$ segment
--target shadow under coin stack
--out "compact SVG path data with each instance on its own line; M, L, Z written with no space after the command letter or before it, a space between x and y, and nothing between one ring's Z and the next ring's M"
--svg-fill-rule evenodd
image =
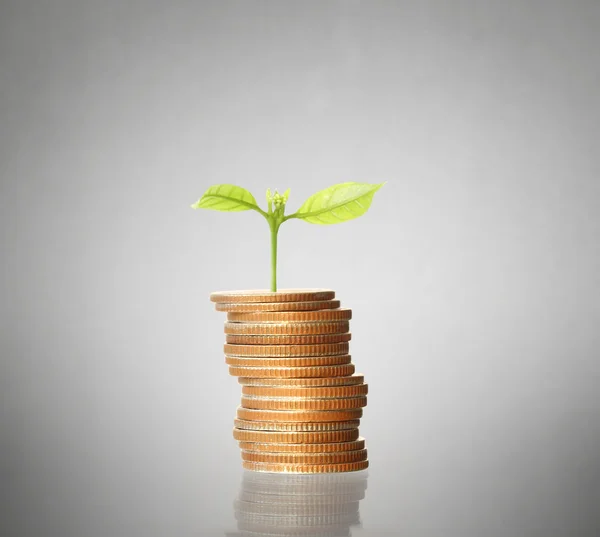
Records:
M231 375L237 376L242 388L241 406L237 410L233 435L240 443L243 466L247 470L267 472L312 473L350 472L368 468L367 452L364 439L359 437L358 428L367 399L367 386L362 375L356 375L349 351L351 309L341 308L334 291L321 289L289 289L276 292L260 291L236 291L212 293L210 298L216 305L217 311L227 312L225 356Z

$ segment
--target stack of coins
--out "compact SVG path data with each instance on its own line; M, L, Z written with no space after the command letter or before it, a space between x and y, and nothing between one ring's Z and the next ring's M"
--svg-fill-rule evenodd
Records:
M249 470L266 472L321 473L359 471L368 467L367 453L364 439L359 437L358 427L367 401L367 386L362 375L356 375L349 351L351 309L341 308L333 290L319 289L289 289L276 292L258 291L236 291L212 293L210 297L218 311L227 312L225 354L231 376L237 376L242 388L241 404L237 410L233 435L240 443L243 467Z
M314 476L244 472L241 488L234 504L234 515L237 522L237 531L225 533L230 537L241 537L263 535L271 537L346 536L351 535L351 526L361 526L359 503L364 497L367 487L367 476L365 471L352 474L331 474Z

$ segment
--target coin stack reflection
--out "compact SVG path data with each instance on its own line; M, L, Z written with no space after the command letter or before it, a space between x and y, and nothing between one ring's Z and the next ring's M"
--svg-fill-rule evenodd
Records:
M242 388L241 404L238 408L233 434L240 444L244 469L262 472L321 473L358 471L369 467L364 439L359 436L358 428L367 400L367 386L362 375L356 375L349 351L351 309L341 308L334 291L322 289L289 289L276 292L256 291L236 291L212 293L210 298L216 305L217 311L227 312L225 354L231 376L237 376Z
M289 537L293 536L318 537L347 537L351 535L351 527L361 525L359 503L365 496L367 485L366 471L353 474L334 474L313 476L281 474L274 475L261 473L245 472L238 496L234 503L234 514L237 521L237 532L225 533L229 537L247 537L259 535L268 535L272 537Z

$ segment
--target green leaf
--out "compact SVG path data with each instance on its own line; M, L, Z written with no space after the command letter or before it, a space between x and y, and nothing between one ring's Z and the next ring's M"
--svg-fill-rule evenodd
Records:
M248 210L252 209L262 213L253 195L247 190L241 187L229 184L223 184L219 185L214 185L209 188L198 201L190 207L196 209L200 208L231 212Z
M375 184L348 182L332 186L315 194L308 198L296 213L292 214L287 218L298 218L313 224L327 225L344 222L358 217L364 214L370 206L374 195L385 183Z

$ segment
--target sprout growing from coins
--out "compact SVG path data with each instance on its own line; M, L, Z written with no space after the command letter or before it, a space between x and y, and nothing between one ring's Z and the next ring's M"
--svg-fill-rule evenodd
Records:
M267 205L266 211L259 207L253 195L247 190L241 187L229 184L212 185L195 204L191 206L195 209L201 208L229 212L253 210L261 214L269 224L271 240L271 292L277 292L277 244L279 227L286 221L292 219L300 219L312 224L327 225L345 222L361 216L366 213L371 204L374 195L385 183L375 184L348 182L329 187L309 197L295 213L285 215L285 208L288 200L290 188L280 195L276 189L274 195L269 188L266 193Z

